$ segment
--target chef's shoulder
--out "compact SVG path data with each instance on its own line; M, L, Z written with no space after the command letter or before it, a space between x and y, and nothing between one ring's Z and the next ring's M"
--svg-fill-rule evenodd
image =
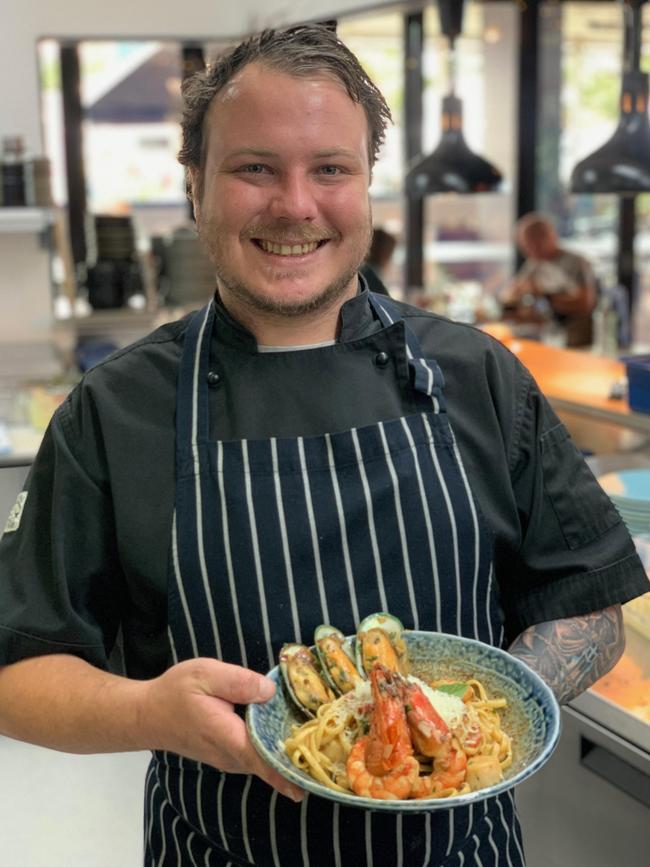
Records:
M64 435L81 443L100 428L110 431L117 428L166 424L174 410L176 379L188 317L165 324L133 343L112 353L85 373L54 416L54 422L59 424Z
M435 359L443 372L447 386L465 383L465 387L487 389L496 397L505 397L527 391L532 385L532 376L512 352L501 342L474 325L453 321L443 316L400 302L396 302L402 316L417 338L425 357Z

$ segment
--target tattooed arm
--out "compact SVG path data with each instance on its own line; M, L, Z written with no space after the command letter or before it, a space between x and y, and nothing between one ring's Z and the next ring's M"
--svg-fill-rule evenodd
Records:
M524 661L540 675L552 689L561 704L567 703L584 691L613 667L622 654L625 645L621 608L617 605L582 616L544 622L530 627L520 634L508 649L511 653Z

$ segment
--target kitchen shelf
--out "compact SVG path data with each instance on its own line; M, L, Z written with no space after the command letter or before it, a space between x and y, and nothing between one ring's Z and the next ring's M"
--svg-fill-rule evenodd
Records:
M53 209L44 207L10 207L0 206L0 233L15 234L41 232L51 225L53 218Z

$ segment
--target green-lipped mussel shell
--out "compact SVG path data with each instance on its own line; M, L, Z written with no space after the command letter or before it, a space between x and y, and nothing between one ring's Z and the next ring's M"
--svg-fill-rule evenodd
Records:
M321 705L333 700L334 696L331 690L323 679L319 670L317 661L310 649L306 646L294 644L284 645L280 653L280 664L281 672L288 690L295 704L309 715L314 716Z
M346 648L346 638L340 631L330 626L324 625L317 628L314 635L315 646L325 675L334 689L341 694L347 693L354 689L355 684L363 680L356 667L351 654Z

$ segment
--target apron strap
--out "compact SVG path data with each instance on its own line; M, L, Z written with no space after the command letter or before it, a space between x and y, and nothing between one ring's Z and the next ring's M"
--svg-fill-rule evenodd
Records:
M206 376L209 364L210 343L214 316L214 306L212 300L208 305L192 314L185 336L177 383L176 431L177 447L177 470L185 465L188 458L198 464L198 446L207 443L209 436L208 390Z
M444 377L438 364L434 359L424 357L419 341L407 322L404 320L407 356L413 388L418 392L431 398L435 413L447 412L443 395ZM393 301L378 293L369 292L369 299L372 306L383 325L387 327L402 319L399 309Z

